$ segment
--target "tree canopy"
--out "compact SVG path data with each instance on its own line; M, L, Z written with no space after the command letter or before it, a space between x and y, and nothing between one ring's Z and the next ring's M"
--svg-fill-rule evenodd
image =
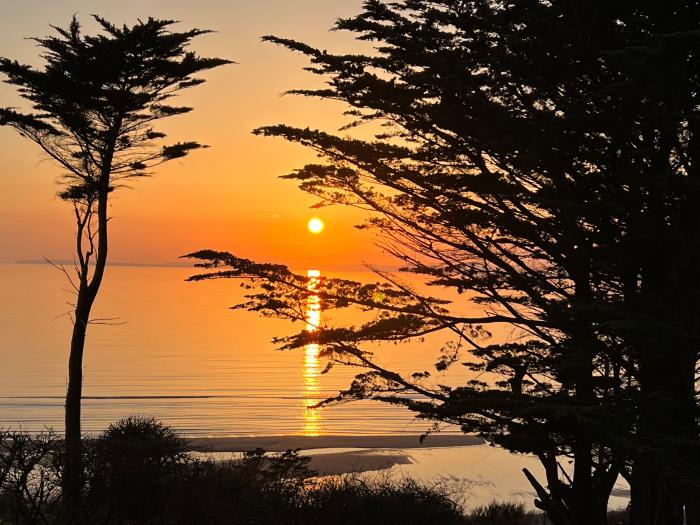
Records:
M192 39L211 31L196 29L175 33L168 29L176 22L150 18L133 26L119 27L98 16L93 16L103 33L85 36L75 16L67 28L55 27L57 35L34 39L43 51L44 67L40 69L6 58L0 58L0 72L7 76L6 83L16 86L20 95L32 104L33 111L28 113L11 108L0 108L0 124L10 126L41 146L45 153L65 170L64 187L59 196L71 202L95 199L104 172L109 171L110 190L126 179L147 175L154 166L182 156L202 146L193 140L160 145L165 134L154 129L153 124L160 119L190 112L194 108L170 104L170 99L180 90L202 84L205 80L193 75L231 62L225 59L200 57L185 49Z
M370 141L283 125L259 128L257 134L282 138L314 148L326 162L306 166L288 175L325 205L349 205L366 210L384 248L404 263L404 269L434 285L465 293L477 313L468 317L453 312L465 310L416 293L387 274L383 283L367 284L327 278L316 290L325 309L356 306L380 312L373 320L360 326L326 327L280 340L288 348L316 341L330 358L368 367L339 399L370 398L402 404L430 419L455 423L513 451L536 453L545 467L547 490L533 479L542 506L557 523L603 523L608 496L619 473L632 484L633 512L641 524L658 514L675 521L684 506L689 515L697 512L698 468L696 373L698 354L698 176L700 172L698 3L524 1L510 4L476 1L368 0L358 16L339 21L336 27L376 44L374 54L336 55L297 41L276 37L265 39L309 56L310 70L326 79L325 87L292 93L346 102L352 127L376 121L386 130ZM405 378L372 362L367 343L418 337L441 329L455 338L442 352L438 368L463 361L455 349L468 348L481 361L468 366L501 374L497 382L472 381L460 386L431 385L424 372ZM208 267L231 267L194 278L253 276L256 289L243 307L266 314L299 319L306 291L304 279L277 265L262 265L224 253L205 251L192 254ZM509 323L519 331L511 341L491 345L483 332L493 323ZM563 475L558 458L573 458L573 473Z

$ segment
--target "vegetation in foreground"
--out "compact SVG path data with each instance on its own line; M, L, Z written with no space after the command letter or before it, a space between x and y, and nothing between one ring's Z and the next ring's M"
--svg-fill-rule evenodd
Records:
M467 513L447 492L435 487L428 487L409 479L396 481L380 478L371 481L353 475L319 480L307 466L307 459L292 451L269 456L261 448L247 453L241 461L221 462L195 459L186 452L186 442L169 427L151 418L130 417L113 424L99 437L86 440L82 518L85 523L114 524L332 524L337 525L354 524L527 525L542 522L542 516L527 515L522 505L494 503ZM0 435L0 524L59 524L65 522L61 493L64 458L62 440L51 431L32 436L25 432L4 431Z

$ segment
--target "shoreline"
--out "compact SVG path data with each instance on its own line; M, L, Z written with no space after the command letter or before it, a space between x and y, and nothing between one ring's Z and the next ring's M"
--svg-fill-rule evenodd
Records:
M435 434L427 436L421 444L420 435L337 435L315 436L288 435L272 436L245 436L194 438L188 440L187 450L192 453L220 461L228 461L237 454L257 448L261 448L268 452L282 452L292 449L300 449L302 455L308 458L308 467L320 476L350 474L384 471L396 466L412 465L415 461L414 452L418 450L453 450L466 449L485 444L484 440L478 437L461 434Z
M187 450L198 452L242 452L258 448L262 448L270 452L282 452L292 449L346 449L351 448L374 449L405 449L459 447L484 444L484 440L478 437L461 434L447 435L435 434L427 436L421 444L419 433L414 435L367 435L363 436L349 435L306 436L300 435L260 436L204 437L187 439Z

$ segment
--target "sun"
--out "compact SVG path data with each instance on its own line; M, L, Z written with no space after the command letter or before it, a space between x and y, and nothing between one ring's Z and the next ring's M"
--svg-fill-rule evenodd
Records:
M307 227L310 232L314 234L318 234L322 232L325 226L324 222L320 218L315 217L308 220Z

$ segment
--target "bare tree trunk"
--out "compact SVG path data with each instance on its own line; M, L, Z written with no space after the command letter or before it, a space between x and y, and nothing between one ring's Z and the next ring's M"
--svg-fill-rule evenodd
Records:
M71 524L81 523L81 495L83 484L82 448L81 431L81 407L83 378L82 367L86 333L91 311L102 281L107 259L107 212L108 184L105 184L98 198L98 226L95 265L92 278L88 280L89 262L90 256L83 257L81 250L81 237L78 238L78 248L81 264L81 272L70 351L68 373L68 384L65 408L65 436L66 454L63 478L63 493L67 522ZM89 254L96 250L90 238ZM82 228L78 229L78 235L82 236Z
M65 442L66 452L63 479L63 491L68 523L79 523L80 509L80 496L82 488L82 454L81 431L82 366L82 362L87 324L89 317L89 310L78 312L81 308L77 307L71 342L68 371L68 384L65 408ZM78 305L80 305L81 299L79 291Z

